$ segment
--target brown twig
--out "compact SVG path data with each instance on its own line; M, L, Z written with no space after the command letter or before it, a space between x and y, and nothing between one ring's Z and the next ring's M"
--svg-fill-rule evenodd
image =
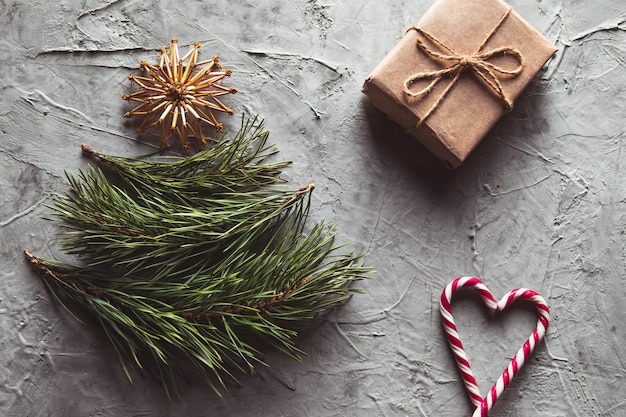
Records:
M52 280L63 284L74 289L94 297L99 298L108 302L114 304L109 298L100 291L91 286L87 283L83 281L67 277L67 276L59 272L55 272L48 266L45 263L42 259L36 256L26 249L23 250L27 258L40 274L44 280Z
M100 155L101 154L95 151L86 144L81 144L81 147L82 153L88 156L92 156L99 157Z
M199 314L184 312L180 313L180 316L190 321L202 323L210 323L212 319L224 316L233 315L241 315L247 312L263 312L269 310L289 295L292 294L306 285L313 279L313 275L308 275L297 283L289 288L264 301L248 306L235 306L219 311L212 311L207 313Z
M315 189L315 185L314 183L310 183L302 187L300 187L298 191L292 195L285 198L281 203L283 205L287 204L300 199L306 194Z

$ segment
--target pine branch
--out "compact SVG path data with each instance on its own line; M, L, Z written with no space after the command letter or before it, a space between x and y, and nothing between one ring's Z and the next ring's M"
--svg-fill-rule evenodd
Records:
M223 134L217 140L221 145L211 147L189 157L162 156L148 160L144 157L129 158L107 155L96 152L86 145L81 145L84 155L95 157L105 164L117 171L128 186L144 193L161 195L164 186L179 192L166 194L174 198L174 202L185 204L190 200L201 204L203 198L216 192L237 191L250 187L262 187L276 183L282 170L292 163L288 161L268 163L263 162L277 153L275 146L266 145L269 132L264 127L263 122L256 117L251 119L242 119L241 128L232 139L226 139Z
M276 186L281 171L288 163L265 164L264 160L276 151L266 146L267 132L255 124L256 120L244 122L233 140L222 140L219 145L188 158L122 158L97 153L84 146L84 151L98 159L109 171L91 168L68 177L70 192L53 200L51 219L59 220L65 231L61 243L62 250L83 258L85 266L75 266L39 258L26 251L28 259L41 275L51 293L73 315L102 330L114 348L129 379L133 369L146 370L162 383L169 395L176 390L179 359L187 360L202 372L216 391L230 382L237 383L236 373L251 373L263 360L258 343L268 344L297 359L301 355L294 338L314 317L344 302L357 290L351 287L352 282L367 278L371 271L362 265L362 256L338 253L341 247L335 244L334 229L320 222L305 233L305 225L310 207L313 184L297 189Z
M85 315L103 330L116 350L129 380L132 368L159 370L157 377L169 391L175 389L172 366L179 357L187 359L204 373L211 373L214 378L207 378L217 391L216 383L224 386L226 380L237 383L234 372L253 372L256 364L263 364L262 354L253 346L254 340L263 340L296 359L301 353L295 345L295 336L317 315L345 301L354 290L349 283L367 277L369 270L359 264L357 257L343 256L329 262L323 262L333 250L331 230L320 224L307 236L290 242L291 237L273 250L267 248L261 253L233 254L229 260L184 281L176 274L156 282L137 276L112 276L110 271L96 268L78 268L53 261L40 259L27 252L30 261L39 271L51 292L75 316ZM278 262L287 259L292 261L280 270L275 269Z
M204 373L209 369L223 386L225 377L237 382L229 367L234 367L245 372L240 362L248 363L252 360L258 362L256 349L241 342L233 351L227 348L232 345L231 339L216 327L209 324L197 325L166 310L162 311L146 301L145 297L125 293L115 288L100 288L90 284L83 274L87 272L94 273L96 277L106 271L89 271L52 261L38 258L26 251L27 256L40 273L49 290L60 303L77 318L86 318L91 324L100 328L105 334L116 351L127 376L132 382L131 372L132 368L146 369L162 383L168 394L175 390L176 358L180 356L188 360ZM212 378L207 381L217 390Z
M240 246L247 240L257 240L271 228L275 228L287 216L303 217L308 209L308 196L315 186L310 184L298 190L259 190L236 193L224 193L205 199L202 207L180 205L143 195L134 196L110 183L102 172L92 168L75 178L68 176L72 192L61 199L55 198L51 209L67 230L61 245L69 253L90 257L90 264L95 265L100 263L131 268L145 266L148 262L154 267L170 262L172 258L183 259L190 256L206 256L216 252L220 253L227 245Z

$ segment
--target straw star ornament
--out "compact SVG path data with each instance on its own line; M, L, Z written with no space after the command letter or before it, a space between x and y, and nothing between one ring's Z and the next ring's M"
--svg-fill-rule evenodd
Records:
M234 88L222 86L221 82L224 77L230 76L232 71L221 67L218 56L206 61L198 62L198 51L201 43L195 43L185 56L180 59L176 37L170 43L169 52L164 47L159 54L159 65L153 65L145 61L141 61L141 67L146 76L129 75L129 79L138 85L139 90L122 96L123 99L141 103L125 114L124 117L145 116L142 124L136 129L139 133L155 126L161 126L160 150L167 148L170 137L174 134L180 139L184 151L189 149L188 135L193 135L204 145L209 138L203 132L203 124L207 124L215 128L218 132L223 130L223 125L217 121L214 111L234 114L232 109L221 102L219 97L236 92Z

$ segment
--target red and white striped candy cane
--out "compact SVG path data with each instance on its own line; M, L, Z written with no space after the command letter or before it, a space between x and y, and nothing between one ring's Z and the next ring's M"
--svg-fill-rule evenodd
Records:
M511 381L545 335L549 321L549 309L543 297L533 290L521 288L512 290L499 301L496 301L492 294L478 278L472 277L460 277L448 284L441 295L440 310L444 328L458 367L475 410L471 417L486 417L498 398L507 387ZM538 313L538 321L536 327L526 342L522 346L493 386L486 397L482 398L461 341L451 312L451 301L454 294L461 288L472 288L476 290L489 310L504 311L509 305L518 300L525 300L534 304Z

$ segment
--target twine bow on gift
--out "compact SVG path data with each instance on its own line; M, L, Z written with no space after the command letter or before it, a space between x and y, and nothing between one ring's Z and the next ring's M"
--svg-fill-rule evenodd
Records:
M420 99L426 95L446 76L453 75L452 80L437 100L420 120L416 127L420 126L439 106L456 83L463 72L468 69L473 71L499 97L509 111L514 105L505 92L499 79L499 75L517 76L523 69L525 65L524 57L518 49L510 46L504 46L486 51L482 51L486 43L502 24L512 11L508 9L484 40L475 53L468 55L458 53L426 31L416 26L410 27L407 31L414 29L440 48L449 52L441 53L430 48L418 36L416 41L419 48L432 58L453 63L442 70L418 72L408 77L403 84L403 92L409 96ZM510 55L517 59L519 65L512 69L507 69L488 61L493 57ZM410 89L413 84L424 79L432 80L427 86L420 90L415 92Z

